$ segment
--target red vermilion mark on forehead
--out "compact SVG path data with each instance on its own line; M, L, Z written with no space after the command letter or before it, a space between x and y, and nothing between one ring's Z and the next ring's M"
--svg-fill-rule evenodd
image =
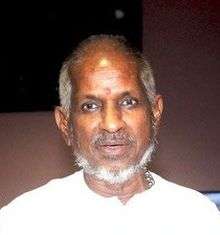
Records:
M105 91L106 95L110 95L111 93L111 89L107 87L106 89L105 87Z

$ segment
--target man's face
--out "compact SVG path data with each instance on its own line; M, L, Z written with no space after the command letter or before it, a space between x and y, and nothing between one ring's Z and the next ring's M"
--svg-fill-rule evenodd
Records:
M138 163L149 145L152 133L151 122L151 111L142 85L137 75L136 65L126 58L115 55L113 57L108 55L105 57L92 58L84 63L78 71L77 76L74 74L73 84L74 90L72 97L72 103L69 123L72 128L71 138L71 142L75 156L81 156L87 160L92 167L103 167L111 171L120 171Z

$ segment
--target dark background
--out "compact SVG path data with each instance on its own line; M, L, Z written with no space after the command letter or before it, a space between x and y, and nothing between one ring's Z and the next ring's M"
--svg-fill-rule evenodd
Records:
M125 35L134 46L143 50L146 57L150 60L157 83L158 91L163 95L165 106L160 132L158 152L151 165L151 169L168 179L180 184L202 191L220 191L219 135L220 131L220 99L219 95L220 85L219 79L220 31L220 12L218 1L167 1L118 1L91 3L84 1L70 3L66 1L47 4L25 4L19 3L1 7L1 36L3 40L1 52L0 137L0 206L7 204L18 195L44 184L51 179L74 173L73 158L60 136L54 122L52 110L58 102L57 93L57 86L58 72L63 60L80 40L94 33L115 33ZM125 17L116 17L116 10L121 10Z
M55 104L58 104L57 89L58 85L57 83L59 70L63 61L78 43L90 35L103 33L118 34L126 36L129 40L131 44L139 49L142 47L142 4L140 0L132 1L126 4L122 0L112 1L67 1L66 0L41 3L33 3L31 0L28 4L20 2L15 5L9 4L1 7L1 17L2 29L1 36L3 40L0 65L1 65L1 85L2 87L0 95L0 112L52 110Z

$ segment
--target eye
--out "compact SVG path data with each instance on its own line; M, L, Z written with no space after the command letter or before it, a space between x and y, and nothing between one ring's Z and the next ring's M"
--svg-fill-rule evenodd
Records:
M129 108L136 106L138 103L139 102L135 99L130 97L123 99L121 103L120 104L121 106Z
M81 109L82 111L87 112L92 112L96 111L99 107L99 105L94 102L90 102L88 103L82 104Z

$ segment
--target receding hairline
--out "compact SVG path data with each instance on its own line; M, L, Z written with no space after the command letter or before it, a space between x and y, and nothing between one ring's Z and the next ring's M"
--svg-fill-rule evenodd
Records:
M71 96L74 91L74 86L72 83L73 79L73 75L76 75L73 70L78 68L80 70L84 64L85 60L94 57L94 53L105 53L110 52L118 56L119 54L125 58L125 57L131 62L137 66L137 75L140 79L145 88L146 94L151 104L155 103L153 102L156 95L156 90L155 83L151 68L148 62L139 51L134 48L130 46L126 39L122 36L108 35L93 35L81 42L76 48L64 62L60 71L59 84L60 105L68 112L70 108L71 100Z
M108 56L112 58L118 58L120 57L126 59L132 63L134 63L138 66L138 52L137 52L129 46L125 38L121 36L105 35L93 35L79 44L75 51L70 55L69 60L69 64L68 68L69 76L72 71L81 67L87 62L91 62L92 60L97 61L98 58L102 58L103 57Z

